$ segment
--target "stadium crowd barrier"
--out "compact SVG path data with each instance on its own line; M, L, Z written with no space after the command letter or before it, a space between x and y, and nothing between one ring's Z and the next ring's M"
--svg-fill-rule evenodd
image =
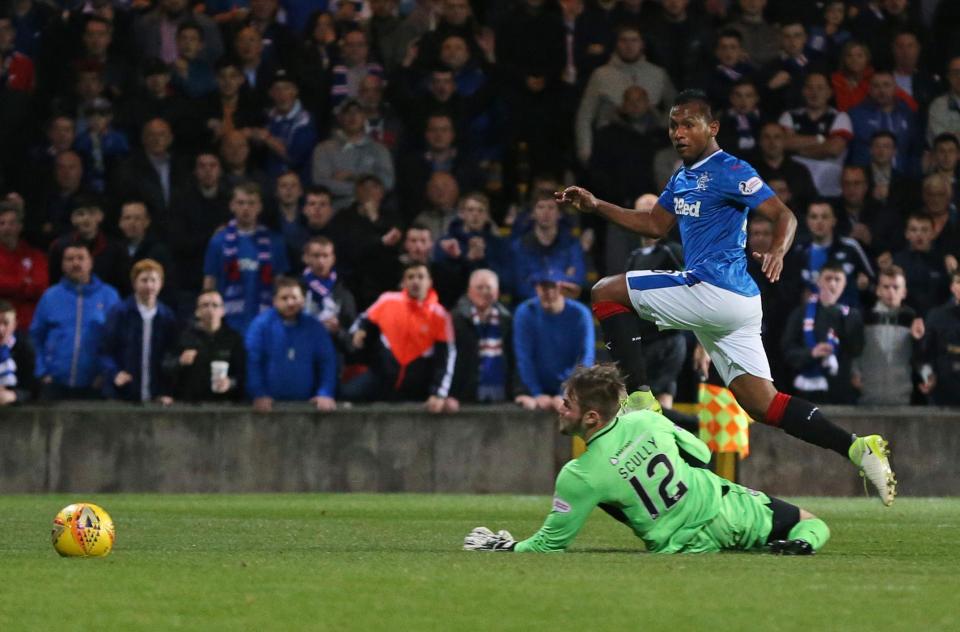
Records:
M271 414L257 414L248 407L211 406L133 407L122 403L72 403L0 408L0 493L85 492L416 492L550 494L557 471L571 456L571 441L557 434L554 415L529 413L510 406L467 406L455 416L428 415L418 405L370 405L321 414L300 405L279 405ZM891 441L901 494L914 496L960 496L960 410L925 408L876 409L828 406L829 417L856 433L880 432ZM770 428L753 425L749 457L739 463L739 482L778 495L862 495L864 487L854 468L836 454L807 445Z

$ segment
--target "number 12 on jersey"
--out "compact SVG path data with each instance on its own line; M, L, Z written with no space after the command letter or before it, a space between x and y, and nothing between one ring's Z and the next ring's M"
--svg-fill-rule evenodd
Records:
M657 472L657 466L662 464L666 469L666 474L660 482L658 492L663 504L663 512L667 511L685 495L688 489L682 481L677 482L675 491L671 494L669 487L675 475L674 469L667 456L661 453L657 455L650 460L646 469L646 474L649 480L652 480ZM661 512L657 507L638 478L634 476L628 480L641 500L652 519L656 520L660 516Z

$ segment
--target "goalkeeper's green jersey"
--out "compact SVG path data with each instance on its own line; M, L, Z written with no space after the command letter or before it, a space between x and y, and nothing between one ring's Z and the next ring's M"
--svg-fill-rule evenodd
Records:
M729 483L706 469L689 465L682 453L705 465L710 459L709 448L694 435L676 426L663 416L651 411L635 411L619 416L592 436L584 453L564 466L557 478L552 510L541 529L531 537L518 543L514 550L520 552L563 551L573 540L594 508L599 506L629 526L650 551L668 553L680 551L704 525L713 520L720 510L723 485Z

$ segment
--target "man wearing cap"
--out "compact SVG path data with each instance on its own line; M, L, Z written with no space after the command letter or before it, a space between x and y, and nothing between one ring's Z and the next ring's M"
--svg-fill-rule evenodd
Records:
M106 98L99 97L84 105L83 110L86 130L76 138L75 148L84 160L84 171L87 187L99 194L105 193L107 174L113 170L115 162L129 154L130 148L126 135L112 127L113 111L110 103Z
M313 153L312 179L314 184L325 186L331 191L334 207L338 210L353 204L355 183L361 175L372 174L378 178L388 192L394 188L394 166L389 151L386 147L370 138L365 128L366 118L362 105L356 99L350 98L343 101L336 110L338 128L334 132L331 138L317 145Z
M274 107L269 111L268 127L251 130L251 138L265 146L268 151L266 166L267 174L272 178L276 178L286 171L294 171L302 178L308 178L311 153L317 140L317 132L311 115L302 105L299 99L299 90L295 78L285 69L278 69L272 77L269 95Z
M577 365L590 366L595 362L595 335L592 316L589 309L578 301L566 299L561 291L561 284L567 276L561 270L548 268L534 274L536 296L521 303L514 314L513 342L516 367L523 391L515 397L515 402L525 409L555 410L562 401L562 385Z

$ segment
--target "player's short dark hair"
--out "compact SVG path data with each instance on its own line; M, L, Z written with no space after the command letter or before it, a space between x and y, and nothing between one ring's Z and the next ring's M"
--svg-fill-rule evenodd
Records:
M918 211L909 212L906 218L906 223L912 220L929 223L932 227L934 224L934 218L927 213L923 211Z
M274 297L278 295L281 290L288 288L295 287L299 289L303 292L303 287L298 279L287 276L278 276L274 282L274 291L273 293Z
M0 299L0 314L11 312L15 312L15 308L12 303L4 299Z
M960 138L955 134L951 132L942 132L935 137L933 141L933 146L935 147L940 144L949 142L955 145L960 150Z
M877 138L889 138L893 142L895 147L897 146L897 139L895 135L891 131L887 130L878 130L872 134L870 139L871 145Z
M605 422L611 419L616 415L619 408L621 399L626 396L626 390L623 378L615 363L601 363L590 367L578 366L563 384L563 388L566 394L578 404L582 413L589 410L595 410Z
M709 98L703 90L697 89L686 89L679 93L675 99L672 107L676 107L691 104L701 104L704 114L709 121L716 120L712 108Z

